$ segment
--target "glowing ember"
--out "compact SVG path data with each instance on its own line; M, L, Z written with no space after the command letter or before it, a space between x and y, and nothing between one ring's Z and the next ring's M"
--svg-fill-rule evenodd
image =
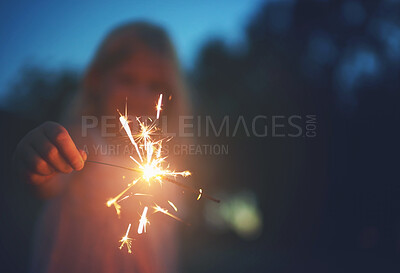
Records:
M176 208L175 204L168 200L168 202L172 208L176 211L178 211L177 206Z
M132 253L131 248L132 242L132 238L129 238L128 236L131 226L131 224L129 224L129 225L126 232L125 236L120 239L122 240L118 241L122 243L121 244L119 248L122 249L122 248L125 244L128 250L128 253Z
M176 216L168 212L169 211L165 209L156 204L155 205L154 207L153 207L155 211L154 212L154 213L159 212L160 212L172 218L181 222L186 223L183 220Z
M133 144L141 161L143 161L140 154L138 146L134 139L132 135L131 130L128 123L127 117L121 115L119 119L130 140L132 144Z
M159 119L160 112L162 109L161 110L162 99L162 95L161 93L156 107L157 113L157 119Z
M123 194L124 194L140 180L138 178L131 183L129 184L127 188L115 197L108 200L106 204L109 207L111 207L113 204L115 208L118 216L120 216L121 208L117 201L120 199ZM125 199L129 197L130 196L122 198Z
M198 201L201 197L202 195L202 189L199 189L199 194L197 198Z
M148 207L144 207L144 208L143 212L139 221L138 232L137 230L138 234L142 234L144 230L145 233L146 231L146 226L148 222L149 224L149 222L146 216L148 209Z

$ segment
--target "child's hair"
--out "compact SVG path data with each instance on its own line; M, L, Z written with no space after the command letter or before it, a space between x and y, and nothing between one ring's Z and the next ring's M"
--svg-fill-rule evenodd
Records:
M173 98L174 114L183 114L188 103L187 93L176 54L173 46L167 34L164 29L156 25L145 22L133 22L118 27L108 34L100 46L87 70L82 82L81 105L80 114L89 115L101 115L100 97L104 94L101 94L99 86L101 77L107 73L112 68L120 64L131 56L136 52L145 49L169 61L173 70L168 85L168 90L160 90L160 92L165 92L166 99L171 96Z

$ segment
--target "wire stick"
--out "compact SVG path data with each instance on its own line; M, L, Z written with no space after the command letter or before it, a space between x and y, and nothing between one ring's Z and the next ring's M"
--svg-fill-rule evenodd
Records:
M86 160L85 162L97 164L105 165L107 166L119 168L131 171L140 173L141 171L138 169L122 166L108 163L104 162L90 160ZM190 191L194 193L199 193L199 190L195 189L184 184L166 177L164 177L163 180L167 181L176 185L180 187ZM220 200L208 195L203 192L201 196L215 202L220 203Z

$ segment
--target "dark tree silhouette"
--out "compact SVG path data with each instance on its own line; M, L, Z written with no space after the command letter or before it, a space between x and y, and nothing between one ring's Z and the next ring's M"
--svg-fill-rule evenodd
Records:
M29 65L22 68L7 94L5 104L8 111L17 113L20 115L40 122L48 120L58 121L71 102L78 89L79 83L79 73L72 69L67 69L53 70L35 65Z
M274 269L278 271L305 270L315 272L356 268L368 272L383 268L390 270L396 269L400 249L399 228L399 176L396 170L398 147L399 102L400 48L400 3L393 1L302 1L285 2L278 1L264 4L246 27L246 41L236 48L228 46L220 39L209 41L200 53L195 68L190 74L197 101L197 112L213 115L217 119L224 115L236 116L243 115L250 119L256 115L297 115L316 114L318 121L318 135L315 139L299 138L268 138L201 139L200 142L221 141L230 144L230 156L225 160L227 166L241 166L233 169L228 167L216 170L214 174L221 188L250 189L256 193L263 209L264 229L261 237L256 244L247 246L249 252L255 249L263 253L281 251L290 257L285 267L280 264L279 254L275 262L265 260L263 254L254 251L252 258L244 253L238 261L226 260L217 264L221 270L238 272L245 269L250 259L255 267ZM212 238L213 244L233 244L234 236ZM210 244L208 235L201 238L204 247Z

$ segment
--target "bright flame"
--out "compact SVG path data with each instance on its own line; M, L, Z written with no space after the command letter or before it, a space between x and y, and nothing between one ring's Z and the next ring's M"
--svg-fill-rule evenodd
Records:
M147 125L136 116L136 120L140 126L140 130L137 135L133 135L129 125L127 110L127 103L126 103L124 116L120 113L120 122L131 142L134 146L139 157L140 161L136 160L133 156L129 156L139 168L137 170L141 172L141 176L130 185L121 193L107 202L108 208L113 204L119 216L120 214L120 206L117 202L125 192L140 180L144 180L150 185L151 181L155 181L162 183L163 178L174 178L178 176L186 177L192 174L188 171L180 171L178 172L170 170L168 165L164 167L166 157L162 157L162 144L165 139L161 139L156 141L151 137L159 130L156 126L156 121L149 120L153 123ZM157 111L157 120L159 119L162 103L163 94L160 94L156 107ZM175 211L177 211L176 207L172 202L168 201Z
M140 132L134 136L131 131L127 117L127 105L125 108L125 115L120 114L119 120L122 125L132 144L133 144L140 159L140 162L136 160L133 156L129 156L136 164L142 172L141 178L150 184L150 180L155 180L161 183L163 177L169 176L172 177L181 176L186 177L192 174L188 171L177 172L169 170L168 167L164 168L164 164L166 157L162 157L162 142L166 139L161 139L157 141L153 141L152 137L157 131L156 122L149 119L153 123L148 126L137 117L136 119L140 127ZM159 119L161 108L163 95L160 94L156 108L157 110L157 119Z

